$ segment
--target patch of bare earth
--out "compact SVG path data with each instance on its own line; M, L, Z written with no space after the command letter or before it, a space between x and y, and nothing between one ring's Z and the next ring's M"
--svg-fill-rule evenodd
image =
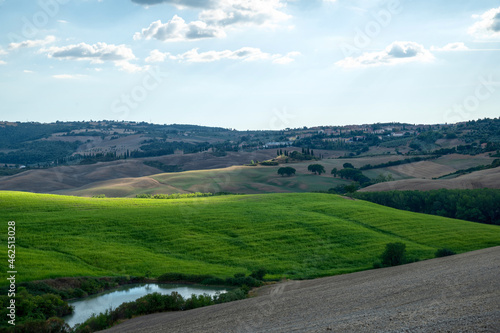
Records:
M290 281L265 287L258 292L259 296L249 299L181 312L159 313L132 319L105 331L109 333L146 332L299 332L500 332L500 246L472 252L400 266L304 281Z
M389 170L397 172L401 174L416 178L425 178L429 179L433 178L438 177L452 173L456 171L456 169L449 166L439 164L432 162L426 161L416 162L417 163L404 164L388 168Z

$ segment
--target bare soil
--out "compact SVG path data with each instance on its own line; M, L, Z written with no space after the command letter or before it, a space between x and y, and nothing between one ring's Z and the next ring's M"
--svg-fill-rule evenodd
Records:
M120 332L277 332L500 332L500 246L458 255L394 267L305 281L289 281L261 288L255 298L182 312L159 313L132 319L105 331L109 333Z
M436 163L428 161L419 162L390 167L389 170L394 171L412 177L417 178L430 179L436 177L438 177L452 173L456 171L454 168Z

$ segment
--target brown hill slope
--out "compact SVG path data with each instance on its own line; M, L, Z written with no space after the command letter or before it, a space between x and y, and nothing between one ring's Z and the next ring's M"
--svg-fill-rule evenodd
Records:
M430 179L407 179L389 182L380 183L364 188L359 191L363 192L391 191L394 190L423 190L421 191L440 189L468 189L491 188L500 189L500 168L494 168L475 172L451 179L440 179L436 180Z
M221 168L248 163L252 160L266 160L276 156L276 149L270 149L251 152L228 152L226 156L215 156L209 153L203 153L179 155L169 155L155 158L133 159L99 163L88 165L63 166L46 169L31 170L11 176L0 178L0 190L10 190L43 193L50 193L56 191L78 188L92 183L121 178L142 177L162 173L159 169L145 165L143 161L158 161L167 165L179 165L184 170L191 170Z
M500 246L487 249L401 266L305 281L290 281L271 286L261 290L261 296L234 302L187 311L155 314L132 319L102 332L138 332L328 332L500 332L500 326Z

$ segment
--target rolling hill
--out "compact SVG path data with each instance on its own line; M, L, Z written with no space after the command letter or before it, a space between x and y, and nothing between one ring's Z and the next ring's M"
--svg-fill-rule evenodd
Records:
M25 191L39 193L51 193L55 191L74 189L97 182L108 181L121 178L142 177L161 173L162 170L143 164L148 161L157 161L166 165L179 165L184 170L191 170L221 168L248 163L252 160L266 160L276 155L276 150L263 150L255 152L228 153L224 156L215 156L209 153L202 153L175 155L171 155L153 158L130 159L84 165L61 166L45 169L34 169L11 176L0 177L0 190Z
M176 272L192 274L212 274L223 278L241 272L246 273L262 267L268 270L269 278L310 278L369 269L389 242L399 241L406 242L409 258L431 259L438 248L448 248L458 253L500 245L500 227L396 210L366 202L326 194L308 193L221 196L204 198L161 200L157 199L98 199L14 192L0 192L0 220L16 222L16 266L19 282L23 281L72 276L148 275L155 277L167 272ZM6 240L8 223L4 223L1 239ZM1 267L5 272L7 261L4 252Z
M359 191L366 192L390 191L395 190L419 190L424 191L440 189L476 189L485 188L500 189L500 168L494 168L475 172L450 179L408 179L389 182L376 184L362 189Z
M243 193L247 194L326 191L338 185L347 185L352 181L329 175L332 168L342 169L343 163L351 163L358 168L369 163L377 164L400 160L405 157L399 156L377 156L371 157L344 159L325 159L318 161L308 161L283 164L276 166L235 166L219 169L195 170L184 172L156 174L145 177L137 177L119 178L94 182L81 187L67 188L49 193L68 195L89 196L104 194L109 197L134 197L138 194L163 194L201 192L220 192ZM492 188L500 188L500 172L488 171L475 172L458 178L446 180L433 180L432 178L448 174L466 167L489 164L493 159L488 156L469 156L465 158L461 155L455 156L444 156L434 160L417 162L391 167L379 168L363 171L369 178L376 179L378 175L391 175L395 181L380 183L361 190L374 191L380 188L405 190L412 189L431 189L438 188L461 189L471 189L487 187ZM306 168L312 163L319 163L325 167L326 173L320 176L311 174ZM283 166L290 166L298 170L293 177L282 177L277 174L277 170Z

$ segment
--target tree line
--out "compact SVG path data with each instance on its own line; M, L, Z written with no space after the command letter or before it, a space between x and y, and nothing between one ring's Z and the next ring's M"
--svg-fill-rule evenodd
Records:
M452 190L439 189L441 190L423 191L398 191L376 192L357 192L352 194L352 197L364 200L398 209L459 219L488 224L500 225L500 190L496 189Z

